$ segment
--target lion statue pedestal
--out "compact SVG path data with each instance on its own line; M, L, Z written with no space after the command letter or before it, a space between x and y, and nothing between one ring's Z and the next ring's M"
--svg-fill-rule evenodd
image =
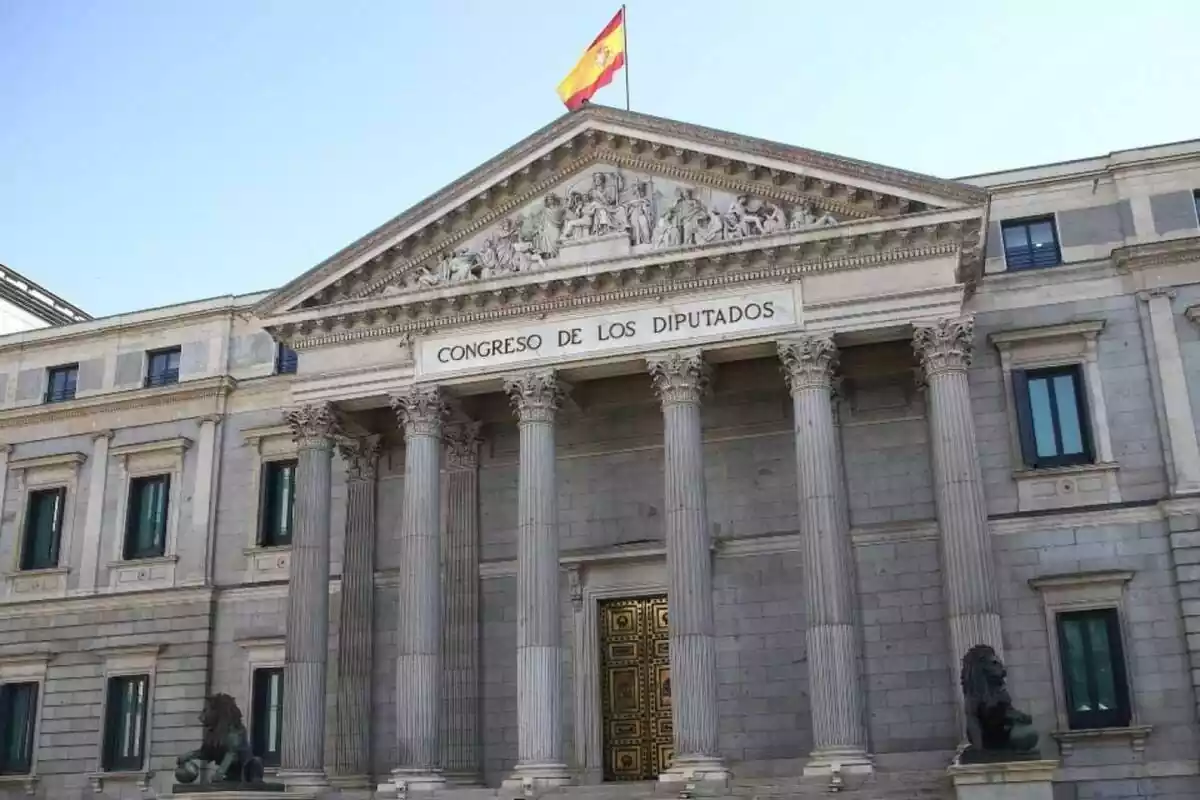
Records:
M200 718L203 734L200 748L177 757L176 782L171 797L190 797L201 796L208 800L271 800L288 797L283 784L263 782L263 762L254 756L240 710L232 696L218 693L207 698ZM206 764L213 764L208 781L201 781Z
M1053 800L1052 779L1058 762L1040 759L1037 734L1029 715L1014 708L1006 684L1006 670L991 646L976 645L963 657L961 677L968 744L949 769L958 800Z

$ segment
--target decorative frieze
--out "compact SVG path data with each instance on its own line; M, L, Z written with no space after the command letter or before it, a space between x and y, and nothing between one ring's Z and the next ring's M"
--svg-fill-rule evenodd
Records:
M646 360L655 390L664 406L677 403L699 403L709 388L711 379L711 368L705 361L700 350L674 351L664 354L649 356Z
M964 371L971 365L974 324L972 316L942 319L932 322L914 324L914 348L927 376L952 370Z

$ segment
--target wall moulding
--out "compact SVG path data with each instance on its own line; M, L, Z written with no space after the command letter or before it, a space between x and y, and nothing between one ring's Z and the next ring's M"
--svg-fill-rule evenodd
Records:
M228 375L185 381L165 387L155 387L103 393L63 402L0 410L0 429L56 422L82 417L87 418L91 429L98 427L123 427L117 424L110 424L102 415L153 407L173 406L192 401L211 401L211 406L197 412L195 416L220 412L220 404L236 387L237 381Z

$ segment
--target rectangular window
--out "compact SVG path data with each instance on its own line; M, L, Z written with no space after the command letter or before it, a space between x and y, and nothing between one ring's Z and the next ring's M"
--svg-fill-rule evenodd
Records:
M277 347L276 366L276 374L296 374L298 363L298 357L296 351L281 342Z
M1122 647L1118 613L1115 608L1061 613L1057 615L1058 637L1070 729L1090 729L1128 726L1132 718Z
M58 566L66 492L65 487L30 491L27 497L27 505L20 565L21 570L51 569Z
M1055 226L1054 215L1043 217L1001 222L1002 235L1007 269L1012 270L1051 267L1062 263L1061 255Z
M260 758L266 767L280 766L282 716L283 712L283 668L260 668L253 671L251 719L251 742L254 755Z
M1085 391L1080 366L1070 366L1013 372L1013 381L1024 462L1031 468L1046 468L1091 463L1093 459Z
M112 677L108 679L104 726L103 769L107 771L137 771L143 768L144 762L148 701L149 679L147 675Z
M283 460L269 462L263 465L259 544L264 547L285 546L291 543L295 502L296 460Z
M37 682L3 684L0 688L0 775L24 775L32 771L39 686Z
M147 372L145 382L146 387L162 386L178 383L179 378L180 348L177 347L155 351L147 352Z
M46 403L51 403L67 401L75 398L78 375L78 364L71 364L48 369L47 378L47 387L44 399Z
M165 556L170 482L170 475L156 475L132 478L130 485L123 556L127 560Z

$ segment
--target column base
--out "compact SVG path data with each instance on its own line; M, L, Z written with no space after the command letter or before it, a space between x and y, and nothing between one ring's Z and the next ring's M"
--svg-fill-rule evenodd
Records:
M408 793L434 791L446 788L446 780L443 774L439 771L412 769L392 769L390 783L380 784L380 789L385 786L392 786L397 795L403 796Z
M694 755L677 757L673 761L671 767L659 775L659 783L674 783L713 782L727 784L732 775L720 757Z
M565 764L551 763L549 764L518 764L508 778L504 779L501 785L502 789L517 790L531 788L536 790L570 785L572 781L569 770Z
M277 780L285 785L289 793L314 796L331 787L330 783L324 770L314 770L280 769L275 776Z
M813 751L803 769L803 776L808 777L856 774L854 775L871 774L874 770L873 762L864 749L855 747L832 747L818 749Z
M1053 776L1059 762L1052 760L1037 760L996 763L968 764L953 764L947 771L952 780L957 800L1053 800Z
M448 788L453 787L483 787L483 783L482 776L477 772L462 770L444 770L443 775Z

